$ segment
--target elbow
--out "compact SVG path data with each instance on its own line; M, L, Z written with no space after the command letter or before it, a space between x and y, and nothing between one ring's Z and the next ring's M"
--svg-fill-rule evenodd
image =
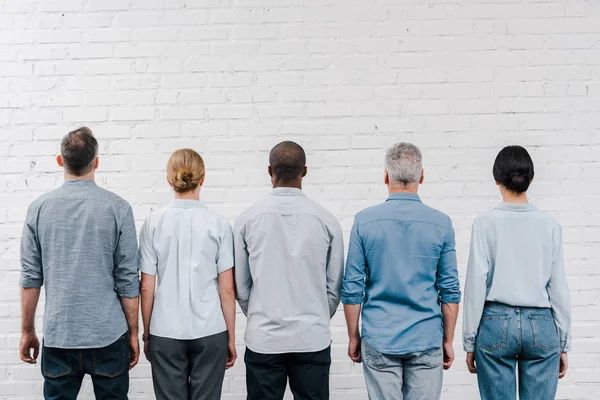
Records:
M220 285L219 288L219 294L221 298L228 298L235 299L235 289L233 285Z

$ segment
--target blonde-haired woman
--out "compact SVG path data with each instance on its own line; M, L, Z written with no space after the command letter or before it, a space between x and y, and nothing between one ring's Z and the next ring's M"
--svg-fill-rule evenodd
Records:
M233 240L231 226L225 218L206 208L200 200L200 190L204 181L205 171L204 162L198 153L190 149L181 149L173 153L167 164L167 180L175 193L175 199L166 207L153 213L146 219L140 234L140 253L142 276L142 313L144 329L145 355L151 363L156 400L220 399L225 369L232 367L236 359L235 340L235 302L233 272Z

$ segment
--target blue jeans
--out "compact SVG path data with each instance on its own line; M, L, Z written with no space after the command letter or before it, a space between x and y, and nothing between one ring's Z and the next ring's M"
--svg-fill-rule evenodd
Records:
M129 385L129 336L127 332L114 343L104 348L90 349L66 349L43 347L41 365L44 378L44 399L49 400L76 400L81 387L85 373L91 375L96 399L103 400L127 400Z
M516 374L518 365L519 400L550 400L555 398L558 381L560 358L559 337L552 313L550 309L514 307L498 303L486 303L476 340L475 357L479 387L482 400L516 400Z
M443 352L441 348L428 351L403 355L395 355L383 354L372 348L363 337L361 348L364 372L369 399L376 400L439 400L441 395L443 376Z

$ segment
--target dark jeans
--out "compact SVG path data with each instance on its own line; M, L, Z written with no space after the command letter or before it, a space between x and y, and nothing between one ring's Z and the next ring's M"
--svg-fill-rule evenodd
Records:
M85 374L89 374L92 379L96 400L127 400L129 385L129 348L128 333L126 333L115 342L107 347L94 349L66 349L43 347L41 365L43 375L45 379L44 388L44 399L49 400L76 400Z
M329 400L329 375L331 363L331 357L330 346L322 351L302 353L268 354L257 353L247 348L245 354L247 392L248 392L247 400L279 400L283 399L288 376L291 390L295 400Z

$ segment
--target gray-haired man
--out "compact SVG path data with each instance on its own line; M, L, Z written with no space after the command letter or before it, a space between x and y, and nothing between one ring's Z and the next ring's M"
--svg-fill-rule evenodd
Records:
M98 160L98 143L88 128L81 128L66 135L61 142L61 152L56 161L64 170L65 181L61 187L42 196L32 203L27 214L21 242L22 332L20 354L23 361L32 364L36 364L40 345L35 331L34 320L42 283L45 287L46 297L41 371L45 379L44 399L76 400L85 373L91 375L97 399L127 400L129 381L128 370L137 364L139 355L138 328L138 307L139 285L136 229L130 205L118 196L97 186L94 181Z
M386 152L384 183L388 186L389 196L385 202L357 213L351 234L342 294L350 341L349 356L355 362L364 361L364 369L369 398L380 400L434 400L440 398L442 386L442 373L452 365L454 354L452 345L460 298L455 249L454 232L450 217L422 203L417 193L419 185L423 182L422 155L416 146L406 143L397 143ZM358 326L362 306L362 343Z

